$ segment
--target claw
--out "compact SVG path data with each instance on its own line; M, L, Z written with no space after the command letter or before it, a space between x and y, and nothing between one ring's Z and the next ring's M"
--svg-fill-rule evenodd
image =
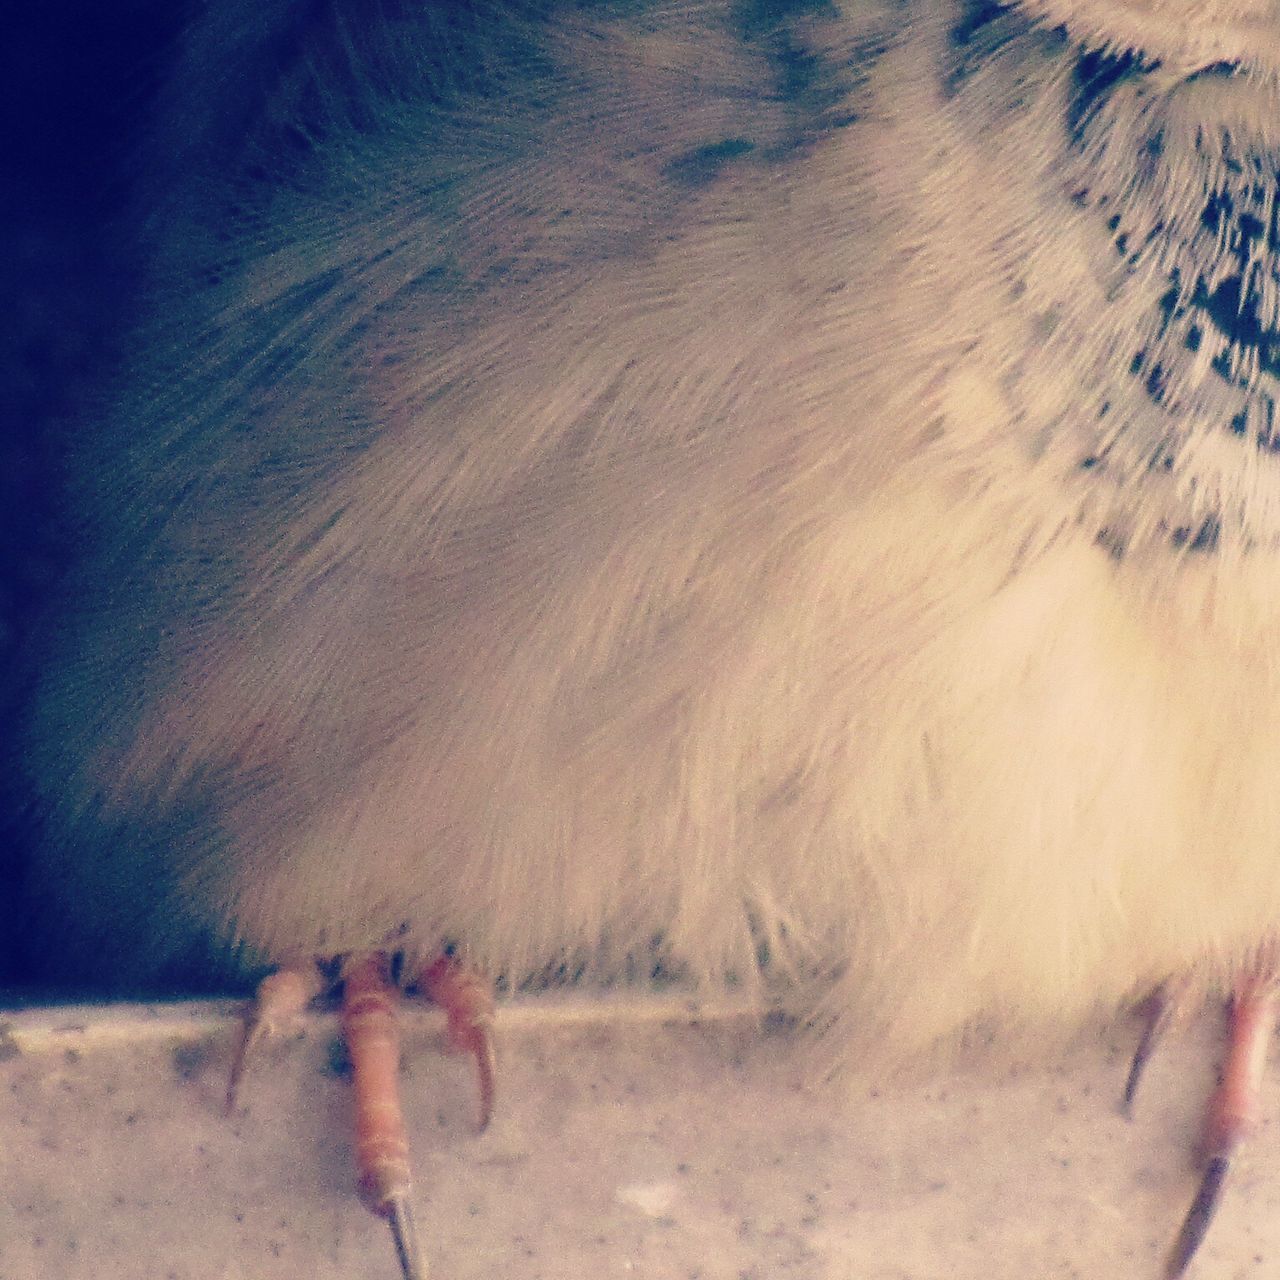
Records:
M1183 1275L1204 1238L1219 1203L1234 1152L1257 1123L1259 1097L1269 1044L1277 1020L1277 990L1273 972L1269 966L1264 972L1252 974L1239 982L1232 1004L1228 1052L1221 1081L1211 1101L1204 1143L1206 1166L1197 1194L1183 1224L1166 1266L1166 1280L1174 1280Z
M1126 1117L1131 1118L1138 1087L1150 1058L1166 1033L1182 1012L1190 984L1189 979L1169 979L1159 985L1144 1002L1145 1024L1130 1067L1123 1093L1122 1110Z
M421 982L430 998L446 1011L449 1041L456 1050L475 1054L479 1084L479 1110L478 1127L482 1132L491 1121L496 1095L496 1062L492 1033L495 1016L495 1006L491 985L478 974L465 968L449 956L441 956L423 971Z
M390 979L388 957L382 952L355 957L345 968L343 976L342 1027L352 1066L358 1175L361 1198L372 1212L389 1220L404 1280L426 1280L427 1271L417 1241L410 1205L411 1185L407 1143L399 1100L399 1039L396 1012L396 990Z
M243 1012L241 1032L233 1058L226 1091L225 1111L228 1116L233 1112L248 1056L262 1040L277 1033L294 1021L310 1001L320 992L322 984L319 975L314 969L309 971L286 969L269 974L260 982L254 1000Z
M1185 1218L1169 1257L1165 1272L1166 1280L1176 1280L1184 1274L1192 1258L1198 1249L1217 1210L1230 1166L1230 1159L1225 1156L1209 1158L1194 1201Z
M418 1241L410 1200L405 1197L392 1200L389 1205L388 1217L399 1262L404 1280L428 1280L427 1268Z

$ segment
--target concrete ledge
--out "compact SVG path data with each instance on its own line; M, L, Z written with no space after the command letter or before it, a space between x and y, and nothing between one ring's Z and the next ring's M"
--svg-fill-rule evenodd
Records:
M1192 1150L1218 1054L1219 1022L1210 1016L1170 1040L1152 1065L1134 1122L1116 1109L1134 1028L1125 1025L1036 1069L957 1072L928 1084L807 1086L802 1048L787 1034L766 1031L740 1007L703 1006L674 1000L541 999L504 1006L499 1014L500 1103L493 1129L477 1137L469 1062L441 1054L443 1020L435 1010L413 1008L405 1022L405 1106L417 1174L417 1215L436 1280L579 1280L625 1276L669 1280L1089 1280L1156 1276L1195 1185ZM353 1194L345 1083L334 1018L323 1013L264 1050L247 1077L238 1114L225 1120L220 1106L238 1006L225 1001L172 1005L33 1009L2 1016L0 1143L0 1280L248 1280L398 1280L387 1228L363 1210ZM1280 1127L1270 1122L1240 1159L1226 1203L1193 1274L1199 1280L1280 1275ZM1267 1107L1280 1104L1280 1090L1268 1085Z

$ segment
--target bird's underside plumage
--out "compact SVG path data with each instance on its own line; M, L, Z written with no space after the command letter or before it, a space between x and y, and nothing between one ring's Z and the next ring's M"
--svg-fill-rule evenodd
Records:
M396 7L354 34L340 12L315 53L296 52L303 12L197 29L177 83L217 94L212 50L289 45L239 148L193 126L174 153L152 223L148 312L108 411L77 440L67 462L82 551L45 635L25 749L44 833L31 884L72 955L135 982L191 954L249 968L383 947L427 960L447 945L514 984L556 971L598 980L663 970L751 988L835 1030L831 1043L902 1060L980 1025L1045 1035L1181 974L1224 991L1280 921L1280 678L1274 644L1280 629L1280 12L1089 5L729 3Z

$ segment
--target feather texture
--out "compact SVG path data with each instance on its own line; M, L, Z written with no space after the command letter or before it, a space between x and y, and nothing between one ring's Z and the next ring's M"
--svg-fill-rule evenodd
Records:
M1280 20L1271 5L1213 16L1101 4L1008 10L940 1L773 4L701 3L392 9L356 37L337 23L266 86L242 147L193 128L154 217L150 311L106 420L69 458L83 551L46 637L25 747L46 833L33 878L81 952L151 973L190 949L245 966L389 945L427 958L449 942L514 983L560 968L609 980L659 962L705 984L744 983L901 1058L989 1022L1012 1030L1070 1025L1177 972L1225 983L1280 921L1280 671L1280 464L1273 421L1279 354ZM179 85L217 85L215 48L276 47L299 16L286 8L222 42L198 27Z

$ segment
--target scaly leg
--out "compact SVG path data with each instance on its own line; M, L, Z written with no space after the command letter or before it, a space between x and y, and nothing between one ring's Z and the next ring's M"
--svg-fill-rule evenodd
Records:
M1277 987L1274 966L1267 964L1238 981L1232 1003L1227 1057L1220 1082L1212 1098L1207 1119L1203 1152L1206 1164L1199 1189L1183 1224L1165 1269L1168 1280L1175 1280L1183 1275L1204 1238L1219 1203L1234 1152L1257 1124L1261 1083L1264 1074L1269 1044L1277 1020Z
M342 1008L342 1028L352 1066L358 1183L362 1200L372 1212L389 1220L404 1280L426 1280L427 1272L417 1241L411 1206L411 1182L407 1143L399 1099L399 1038L396 1011L397 991L390 978L388 956L377 952L355 958L345 966Z

